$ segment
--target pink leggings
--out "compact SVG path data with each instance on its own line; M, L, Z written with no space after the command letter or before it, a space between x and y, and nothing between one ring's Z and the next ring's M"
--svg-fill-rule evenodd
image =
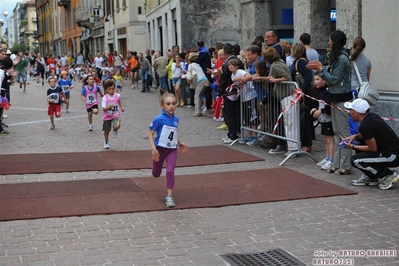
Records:
M153 160L152 170L152 174L155 178L160 176L162 172L162 168L164 160L166 159L166 171L167 185L167 189L173 189L174 187L174 171L177 159L177 149L170 149L159 147L157 147L160 156L159 157L159 161L157 161L157 162Z

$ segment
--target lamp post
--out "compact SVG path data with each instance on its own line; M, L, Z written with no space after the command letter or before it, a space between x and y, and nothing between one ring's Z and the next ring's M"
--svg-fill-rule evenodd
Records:
M9 13L9 12L5 10L1 12L0 17L0 40L3 40L3 28L2 28L5 23L6 25L7 20L7 17Z

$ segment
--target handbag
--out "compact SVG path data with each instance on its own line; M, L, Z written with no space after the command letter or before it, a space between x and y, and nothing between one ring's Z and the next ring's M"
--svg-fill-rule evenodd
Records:
M377 89L371 85L371 83L367 81L368 82L363 82L360 75L357 65L355 61L353 61L353 63L356 73L360 86L357 90L358 90L358 98L364 99L365 100L371 105L376 105L377 102L379 98L379 93Z
M189 68L189 72L188 70L186 77L186 82L189 84L196 84L197 82L197 72L194 70L192 64Z
M314 75L313 71L311 71L312 75L312 80L307 90L306 94L315 98L318 98L319 96L319 91L315 88L314 83L313 75ZM295 81L298 85L298 87L302 87L302 86L304 82L304 78L302 74L297 70L298 63L300 59L296 61L295 66Z

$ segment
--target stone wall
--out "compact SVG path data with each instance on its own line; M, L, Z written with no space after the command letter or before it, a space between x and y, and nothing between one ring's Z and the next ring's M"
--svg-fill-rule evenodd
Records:
M186 0L180 2L181 6L181 35L182 41L181 45L183 50L196 49L196 42L199 40L203 40L206 47L214 46L217 41L237 43L237 44L242 45L241 40L241 26L242 22L241 15L241 9L239 1L224 0L216 1L212 0L210 1L206 0L200 1Z

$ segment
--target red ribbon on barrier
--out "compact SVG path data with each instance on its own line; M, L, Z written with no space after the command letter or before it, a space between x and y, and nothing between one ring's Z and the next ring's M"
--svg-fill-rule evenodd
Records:
M309 98L320 103L322 103L329 106L334 109L349 113L349 110L348 110L344 108L337 107L327 103L324 101L302 93L304 96ZM383 120L388 121L394 121L399 122L399 119L391 118L381 117Z

